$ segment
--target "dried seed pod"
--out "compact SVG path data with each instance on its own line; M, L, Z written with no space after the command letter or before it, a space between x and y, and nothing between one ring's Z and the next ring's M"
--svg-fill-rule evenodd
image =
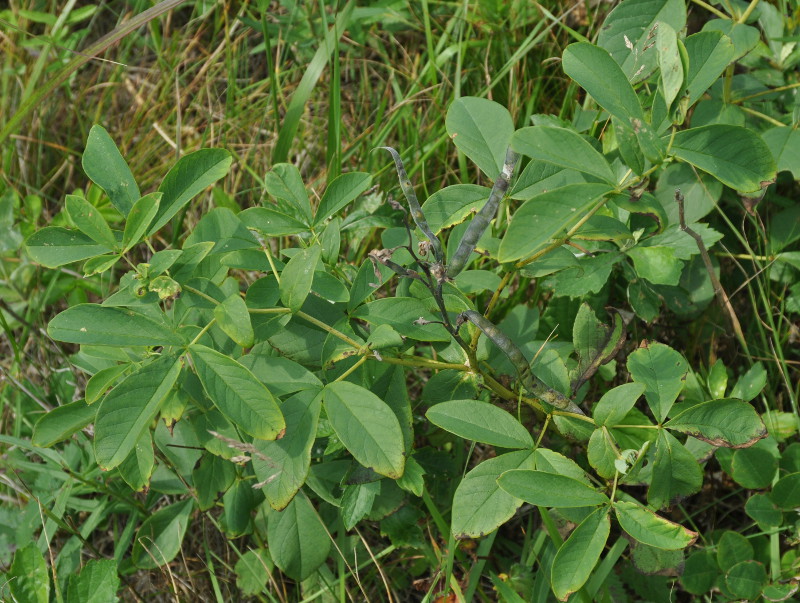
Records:
M491 221L496 214L500 202L508 189L512 173L519 156L509 148L506 153L503 169L495 181L488 200L478 213L474 216L463 236L455 253L448 264L447 271L447 277L451 279L458 275L463 269L481 237L487 229Z
M441 263L444 257L441 244L438 238L430 229L407 174L400 156L394 148L386 146L377 148L387 150L392 155L398 176L401 188L408 202L411 215L416 224L430 242L432 248L437 262Z
M533 375L528 362L517 345L495 325L479 313L473 310L467 310L461 315L472 323L499 348L503 351L517 370L520 380L527 391L533 396L561 410L577 414L585 415L577 405L562 394L550 388Z

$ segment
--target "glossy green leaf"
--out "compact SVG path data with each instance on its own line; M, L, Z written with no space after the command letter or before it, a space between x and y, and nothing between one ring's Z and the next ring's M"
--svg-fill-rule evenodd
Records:
M220 304L215 307L214 312L216 323L220 328L227 335L238 345L245 348L253 347L254 339L254 333L247 307L243 298L237 292L227 298Z
M392 297L379 299L361 306L352 313L352 317L361 319L373 325L387 324L392 327L403 336L420 341L450 341L450 336L441 324L420 324L416 321L421 318L426 321L434 321L439 320L436 316L421 300L411 297Z
M60 406L54 408L40 418L35 424L31 441L35 446L48 447L67 438L93 421L97 412L97 407L89 407L83 399L77 401Z
M589 578L603 551L610 532L610 523L607 507L600 507L587 516L572 532L565 542L560 547L554 558L551 573L551 582L554 593L559 600L566 601L569 595L579 590Z
M686 87L689 97L688 101L690 105L694 104L717 80L734 58L734 46L729 38L717 31L704 31L688 36L684 42L689 59L689 67L686 79Z
M646 386L642 383L627 383L608 390L592 408L592 414L597 426L613 426L619 424L633 407L636 402L643 394Z
M218 409L241 430L256 438L267 440L273 440L283 435L285 424L281 411L275 399L268 389L245 367L233 359L217 351L202 345L195 344L189 347L190 354L198 376L207 395Z
M671 149L676 157L710 174L726 185L741 193L757 192L776 179L776 165L769 148L760 136L750 129L738 126L714 124L686 130L676 133Z
M505 448L532 448L534 443L529 431L507 412L488 403L475 400L452 400L431 406L425 415L429 421L442 428L463 438Z
M144 196L136 201L126 218L122 245L124 251L128 251L141 240L158 211L163 194L158 192L154 192Z
M791 473L782 477L774 484L771 495L771 499L779 508L788 510L800 507L800 473Z
M747 447L767 435L766 428L753 407L749 404L740 400L731 398L710 401L690 407L673 418L664 425L670 429L682 432L717 446L737 448Z
M151 314L145 315L130 308L103 306L96 304L79 304L69 308L51 320L48 326L48 333L54 340L87 345L122 346L159 346L179 345L184 342L170 327L165 321L156 321Z
M98 244L110 248L115 248L117 244L116 238L105 219L97 208L84 198L76 195L66 195L65 205L67 213L72 221L78 228L82 232Z
M574 131L565 128L541 126L521 128L515 132L511 140L511 146L517 152L526 156L561 167L589 174L614 185L615 178L610 166L604 157L588 142Z
M294 312L299 311L311 291L315 270L321 254L321 246L315 244L295 254L286 265L281 273L280 286L280 297L283 304Z
M48 268L53 268L104 254L113 251L110 247L98 244L93 240L78 230L72 230L60 227L46 227L37 231L26 239L25 244L27 253L32 260Z
M445 187L431 194L422 206L423 211L426 217L429 227L434 234L438 234L441 230L462 222L475 213L487 202L491 190L487 187L470 184L457 184Z
M687 16L685 3L681 0L626 0L616 6L605 19L598 36L598 45L607 50L623 70L628 79L634 82L645 80L653 71L657 65L658 51L653 42L659 22L665 23L676 31L683 30Z
M82 156L82 164L84 171L91 180L106 192L111 202L124 216L128 214L136 200L140 198L140 191L132 173L113 140L102 126L95 124L91 129L87 139L86 147Z
M735 597L748 600L756 600L761 592L761 590L767 580L767 574L765 568L760 562L753 560L747 560L739 563L730 568L725 576L725 583L730 591Z
M622 529L637 541L658 548L672 550L685 548L693 543L698 535L680 525L667 520L657 515L652 511L636 503L618 500L614 504L615 513Z
M294 395L282 403L281 407L286 423L286 434L281 439L270 442L255 441L254 445L263 457L256 454L253 458L253 468L260 488L272 508L280 510L286 507L306 480L311 460L311 451L317 431L317 425L321 408L321 398L315 390L307 390Z
M325 407L331 425L342 443L359 463L379 473L396 479L402 475L405 461L403 436L397 417L388 405L369 390L350 382L339 381L328 384L323 391Z
M645 385L645 397L656 419L660 422L666 418L672 406L683 387L688 367L681 354L661 343L645 343L628 356L627 367L634 381Z
M336 177L327 187L317 209L313 224L317 226L341 210L363 193L370 187L373 178L370 174L362 172L348 172Z
M286 163L279 163L272 166L271 170L267 172L264 181L267 192L277 199L289 202L305 219L306 223L310 224L313 216L310 200L301 176L300 172L296 166Z
M596 183L583 183L570 185L544 193L528 200L516 211L499 248L498 256L499 262L508 262L526 257L548 244L552 239L564 236L569 228L574 225L604 196L611 192L608 185Z
M131 559L136 566L143 569L154 569L168 563L177 556L181 548L182 542L190 521L190 516L194 506L194 501L192 498L172 504L157 511L146 519L138 530L131 553Z
M498 477L506 471L517 469L534 469L535 457L533 451L523 450L504 454L484 461L468 472L458 485L453 498L452 519L452 531L456 538L478 538L490 533L511 518L523 502L500 488L497 483Z
M47 566L36 542L31 542L16 550L11 566L5 577L6 585L14 601L21 603L48 603L50 594L50 578Z
M608 497L579 480L563 475L536 470L513 470L505 473L498 478L498 483L501 488L513 496L531 504L542 506L566 508L602 505L609 502Z
M103 559L97 560L93 559L88 561L79 573L71 575L69 579L69 584L66 595L66 601L79 601L83 603L109 603L117 601L117 592L120 586L120 580L117 574L117 562L112 559Z
M460 97L449 106L445 122L447 132L457 148L476 164L492 180L498 177L503 167L506 151L514 130L514 125L510 114L506 108L491 100L474 97Z
M166 175L157 190L163 194L156 214L148 231L148 235L155 233L179 212L194 197L209 186L225 176L229 172L233 159L232 155L225 149L201 149L182 156Z
M703 482L703 472L699 464L689 450L667 431L659 430L655 445L655 453L652 463L652 477L647 497L649 505L656 508L663 508L700 490Z
M180 360L173 356L164 355L153 362L149 363L127 377L105 397L98 408L94 428L95 432L94 447L98 465L108 471L122 463L135 446L143 431L147 429L158 412L160 405L176 382L181 368Z
M570 44L563 53L563 71L589 93L599 105L626 125L632 125L632 119L644 124L644 114L639 100L628 80L630 73L626 75L605 49L585 42Z
M301 495L294 498L290 504L281 512L272 511L269 515L268 530L268 538L269 548L274 562L282 571L295 580L303 580L311 575L327 558L330 550L331 540L321 519L305 495Z

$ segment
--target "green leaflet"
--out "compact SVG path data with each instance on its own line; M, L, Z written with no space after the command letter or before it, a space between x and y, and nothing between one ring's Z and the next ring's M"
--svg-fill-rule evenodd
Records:
M604 549L610 530L609 511L607 507L600 507L592 512L570 535L558 550L553 561L551 576L551 582L554 592L559 600L566 600L570 594L575 592L583 586L591 574Z
M402 475L405 461L403 435L397 418L391 408L373 393L362 387L346 381L329 383L322 392L328 418L338 437L358 462L378 473L397 479Z
M131 553L131 559L137 567L145 569L153 569L168 563L177 556L190 521L190 515L194 506L194 500L190 498L163 508L157 511L143 522L137 533Z
M457 148L478 165L481 170L493 180L499 175L503 167L505 153L514 130L514 126L511 116L506 108L491 100L474 97L461 97L452 103L448 109L445 124L448 134Z
M533 440L529 432L515 419L508 413L488 403L475 400L453 400L432 406L425 415L432 423L463 438L506 448L526 448L533 447Z
M194 344L188 348L196 371L205 391L217 408L241 430L256 438L267 440L273 440L282 436L285 429L284 419L276 401L268 389L245 367L231 358L205 346Z
M107 395L100 404L95 421L95 432L94 447L98 465L107 470L117 467L126 458L158 412L160 405L176 382L181 368L180 360L174 356L162 355L161 357L128 376Z
M113 204L124 216L128 214L136 200L141 196L136 182L131 171L114 142L103 127L96 124L91 128L82 158L82 164L84 171L90 179L104 190Z
M159 321L152 318L152 313L146 315L138 312L134 309L93 304L78 304L57 315L48 325L48 333L54 340L72 343L123 347L130 346L158 346L181 345L183 341L166 322L165 318Z

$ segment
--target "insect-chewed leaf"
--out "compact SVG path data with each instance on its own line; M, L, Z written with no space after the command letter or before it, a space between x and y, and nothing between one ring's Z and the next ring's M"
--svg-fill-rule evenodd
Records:
M402 475L405 461L403 436L398 419L390 407L382 400L368 390L351 382L341 381L328 384L323 391L325 408L331 425L342 443L359 463L383 475L396 479Z
M189 347L190 354L196 370L204 389L217 408L241 430L256 438L267 440L273 440L282 436L285 429L285 422L277 402L269 390L245 367L233 359L205 346L196 344Z
M684 433L718 446L736 448L748 447L767 435L767 430L758 414L750 404L738 399L729 398L709 401L690 407L667 422L664 427Z
M453 400L432 406L426 413L428 420L440 427L463 438L506 448L528 448L533 446L533 440L527 429L523 426L507 412L488 403L475 400Z

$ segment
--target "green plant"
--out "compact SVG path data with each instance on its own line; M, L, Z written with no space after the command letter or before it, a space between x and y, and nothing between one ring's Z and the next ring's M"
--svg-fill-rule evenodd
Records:
M208 211L184 237L181 214L194 196L229 173L233 157L223 149L202 149L181 157L155 191L144 196L121 154L102 126L92 128L83 156L83 169L96 186L67 197L62 215L25 239L29 258L50 269L81 261L84 275L111 278L100 303L75 303L49 322L48 333L54 340L80 346L71 361L89 375L82 399L56 407L35 423L30 444L18 437L3 440L39 453L51 470L97 476L103 469L105 488L138 518L127 525L115 551L120 574L167 565L177 554L190 522L209 517L231 538L250 534L257 549L241 555L235 569L248 593L261 593L273 564L295 581L320 579L341 588L367 553L349 536L363 519L378 521L393 543L377 556L421 539L412 526L420 498L447 550L428 552L429 596L450 588L467 601L479 595L481 570L458 579L455 568L469 559L455 540L482 538L478 558L490 552L499 528L533 507L545 531L526 539L519 562L542 569L526 592L580 600L608 599L618 575L612 571L630 545L632 564L646 573L670 572L683 565L683 551L699 538L705 547L686 558L682 586L697 596L717 587L726 599L791 596L796 562L777 537L794 529L787 515L797 504L796 445L779 447L797 431L796 394L788 387L789 413L750 405L767 384L762 365L752 364L729 393L727 367L719 361L704 375L671 346L650 341L625 350L626 328L656 320L664 301L679 318L699 316L716 297L746 359L752 347L710 254L723 233L700 221L724 195L753 205L761 199L798 146L795 130L782 124L764 133L732 116L740 106L762 121L777 119L749 106L762 96L737 97L736 64L759 44L759 31L747 24L752 8L684 38L685 5L671 0L656 7L626 0L609 16L596 45L582 40L565 49L562 68L587 95L571 120L534 114L532 126L517 129L509 110L489 100L465 96L450 104L445 125L452 142L494 185L456 184L435 192L420 206L399 154L390 149L409 208L378 215L366 195L373 182L368 172L346 172L331 179L319 203L312 203L299 169L285 162L272 166L263 183L272 201L240 212L225 206ZM743 489L772 488L749 499L744 511L765 532L757 549L744 536L700 534L688 512L668 518L659 512L700 491L712 455ZM45 558L33 547L19 550L8 574L14 596L33 579L45 600ZM114 568L94 561L66 585L67 598L94 576L116 591ZM494 588L507 601L525 591L509 577L492 576ZM380 247L353 244L358 235L386 222ZM79 465L48 447L74 437L70 454L92 451ZM625 292L630 308L600 313L614 288ZM428 445L416 445L421 438L456 451L446 470ZM454 479L468 464L463 439L490 456ZM778 252L800 236L786 225L772 237ZM418 397L424 402L431 427L414 414ZM778 95L773 108L780 117L789 113ZM576 525L566 540L559 527ZM58 512L47 518L64 530ZM324 563L336 558L337 577ZM149 492L144 503L130 492ZM53 582L60 597L63 575Z

